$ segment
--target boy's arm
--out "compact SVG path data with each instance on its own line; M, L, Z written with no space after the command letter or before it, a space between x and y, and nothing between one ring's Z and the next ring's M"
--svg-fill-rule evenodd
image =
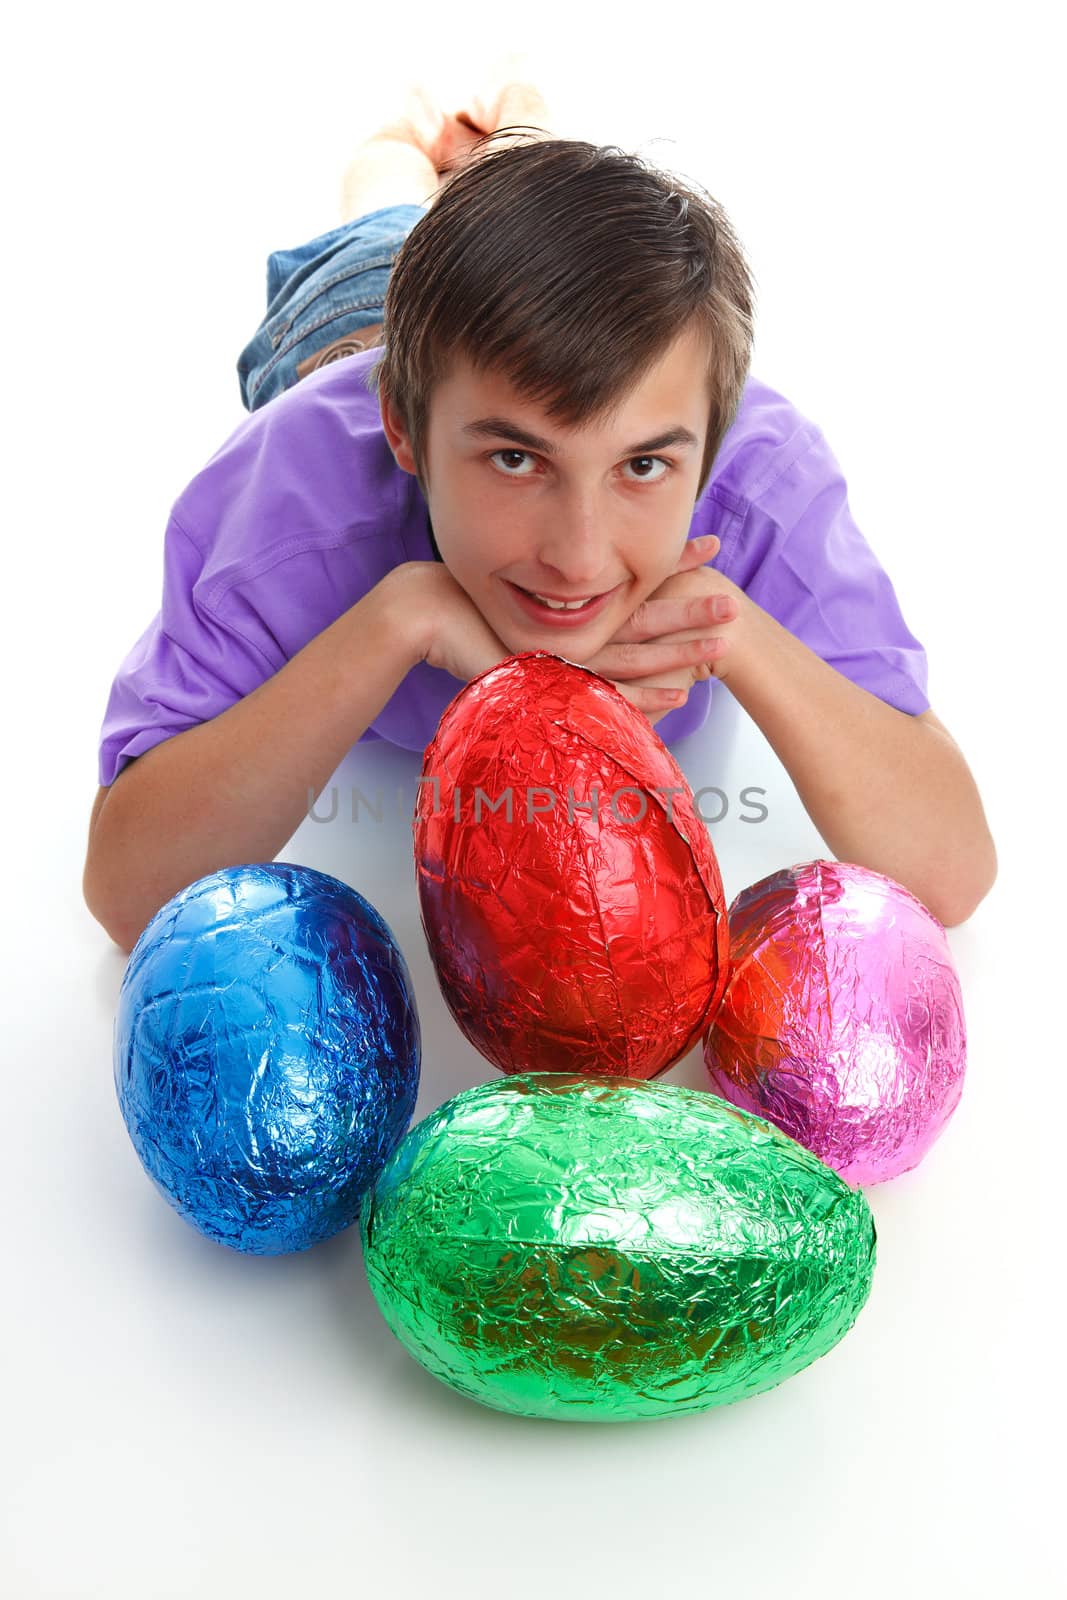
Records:
M716 574L716 593L727 589L737 597L740 611L728 628L729 651L715 673L756 722L786 768L811 819L835 856L885 874L911 890L947 927L966 921L992 886L997 874L997 855L977 787L960 749L932 711L913 716L888 704L839 673L735 585Z
M310 790L317 797L343 757L386 704L418 658L402 565L311 641L272 676L220 714L168 738L129 763L108 788L100 790L93 808L82 889L88 909L127 953L156 911L181 888L224 866L273 860L307 815Z

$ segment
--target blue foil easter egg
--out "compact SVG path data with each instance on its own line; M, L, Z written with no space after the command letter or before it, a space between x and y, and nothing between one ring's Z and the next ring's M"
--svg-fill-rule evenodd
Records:
M283 862L224 868L189 885L158 910L133 947L122 982L114 1028L114 1073L120 1108L135 1149L149 1177L183 1217L208 1237L245 1253L271 1255L304 1250L356 1222L362 1200L408 1127L418 1095L421 1036L410 975L399 947L381 915L349 885L319 871Z

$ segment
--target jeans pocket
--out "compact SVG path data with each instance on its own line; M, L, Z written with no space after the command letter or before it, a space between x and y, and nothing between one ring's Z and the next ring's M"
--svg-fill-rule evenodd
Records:
M377 253L317 274L303 286L303 292L265 321L263 325L275 352L293 329L297 338L346 311L379 307L383 304L391 267L400 247L396 246Z

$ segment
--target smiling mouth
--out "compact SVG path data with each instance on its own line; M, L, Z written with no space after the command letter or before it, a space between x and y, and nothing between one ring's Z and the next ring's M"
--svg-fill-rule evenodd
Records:
M568 600L558 599L512 584L521 593L552 610L573 612L590 606L614 591L601 591L595 594Z

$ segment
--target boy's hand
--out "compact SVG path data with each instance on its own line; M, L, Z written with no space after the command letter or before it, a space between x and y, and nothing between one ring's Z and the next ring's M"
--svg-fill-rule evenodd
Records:
M388 575L393 585L399 625L408 631L414 660L423 660L465 683L504 660L512 653L498 638L471 599L444 564L427 560L402 563Z
M674 572L642 602L603 648L581 664L612 682L654 724L668 712L683 703L693 683L714 675L724 680L728 672L726 630L739 615L745 594L730 580L702 564L713 558L721 542L714 535L687 541ZM471 599L442 563L417 561L400 564L388 577L395 597L398 625L410 631L413 658L443 669L464 684L514 653L498 638ZM712 615L718 599L726 600L726 616Z
M684 702L693 683L714 676L724 681L729 670L727 630L740 613L745 593L727 578L704 565L717 553L721 542L714 534L687 541L674 572L642 602L603 648L583 664L611 681L653 723Z

